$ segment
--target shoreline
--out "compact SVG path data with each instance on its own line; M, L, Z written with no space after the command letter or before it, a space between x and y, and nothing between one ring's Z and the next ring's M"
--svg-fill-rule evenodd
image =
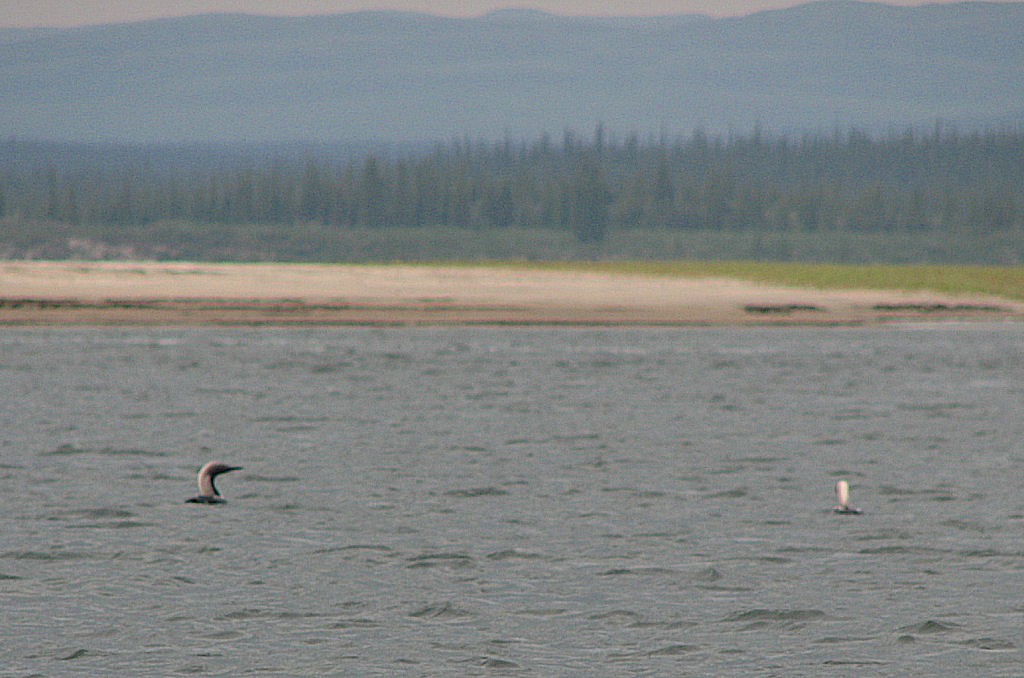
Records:
M761 284L729 278L692 278L573 270L565 271L508 266L293 264L237 264L162 262L68 262L0 261L0 326L405 326L426 325L565 326L872 325L896 322L950 320L983 321L1024 319L1024 303L999 297L890 290L831 290Z

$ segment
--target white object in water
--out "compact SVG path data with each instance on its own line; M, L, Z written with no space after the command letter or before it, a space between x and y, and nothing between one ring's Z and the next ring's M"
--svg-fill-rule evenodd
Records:
M849 507L849 487L846 480L840 480L835 484L835 489L838 505L833 508L834 512L842 514L861 514L862 510L858 508Z
M214 483L215 476L235 470L239 470L243 467L231 466L218 461L210 461L199 470L198 477L199 495L195 497L188 499L186 503L202 503L206 504L223 503L226 501L221 496Z

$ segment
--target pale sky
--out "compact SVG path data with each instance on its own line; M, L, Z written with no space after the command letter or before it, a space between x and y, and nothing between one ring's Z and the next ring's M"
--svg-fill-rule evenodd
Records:
M115 23L164 17L219 12L282 15L334 14L366 10L402 10L454 16L477 16L497 9L514 8L538 9L558 14L606 16L644 16L699 13L718 17L740 15L801 4L806 0L0 0L0 28L21 27L61 27L90 24ZM955 0L891 0L885 4L910 6Z

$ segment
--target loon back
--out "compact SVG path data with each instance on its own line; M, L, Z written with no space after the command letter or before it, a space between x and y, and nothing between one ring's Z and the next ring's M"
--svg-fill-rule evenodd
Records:
M211 504L215 504L226 503L226 500L217 496L204 496L200 495L200 496L193 497L186 500L186 503Z

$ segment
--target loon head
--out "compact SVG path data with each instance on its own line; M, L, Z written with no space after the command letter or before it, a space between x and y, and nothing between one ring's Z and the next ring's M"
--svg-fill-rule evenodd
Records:
M236 466L231 466L219 461L211 461L204 465L199 471L198 476L199 495L186 501L190 503L220 503L224 502L214 482L216 476L225 473L236 470L241 470L242 467Z
M837 506L833 507L834 512L844 514L859 514L863 511L858 508L849 507L849 487L846 480L839 480L835 485L835 491L837 499Z

